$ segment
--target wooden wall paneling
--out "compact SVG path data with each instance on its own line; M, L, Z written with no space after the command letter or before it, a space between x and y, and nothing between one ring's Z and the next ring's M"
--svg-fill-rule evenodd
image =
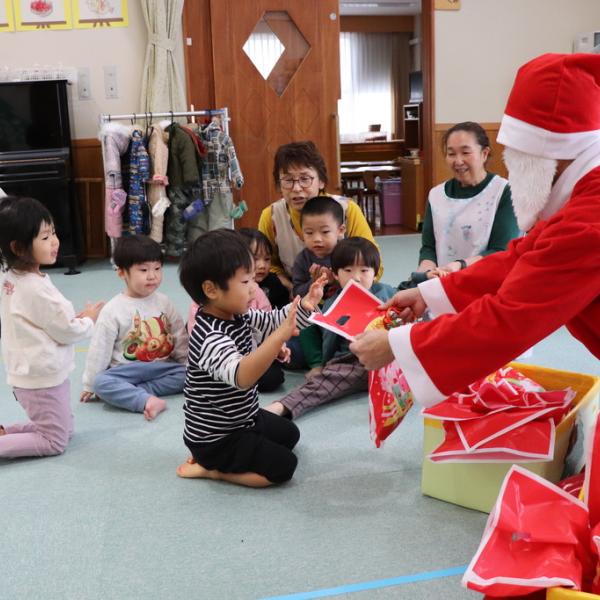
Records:
M108 242L104 229L104 174L100 141L96 139L80 139L72 141L72 152L73 176L84 236L84 253L87 258L103 258L109 255Z
M289 0L261 0L251 3L244 0L211 0L211 25L213 45L216 105L229 106L231 118L230 129L245 179L245 184L241 195L249 205L248 213L239 224L243 226L256 226L261 210L278 197L272 177L273 154L281 144L308 139L315 141L324 156L331 182L327 189L335 191L339 190L338 159L338 141L336 124L337 102L340 94L339 75L339 19L331 20L328 15L338 13L337 0L308 0L300 4ZM266 10L287 12L310 45L310 50L280 97L261 76L241 48Z
M345 32L369 32L378 33L387 32L391 33L400 32L412 33L414 30L414 17L410 15L402 16L387 15L385 16L344 16L340 17L340 31Z
M496 141L500 123L479 123L485 130L489 138L491 146L491 153L486 166L487 170L507 178L507 171L502 158L502 154L504 147ZM435 125L434 154L436 158L433 185L437 185L452 176L451 172L447 167L443 156L442 147L442 139L445 132L455 124L443 123L439 123Z
M222 107L215 106L214 89L214 79L212 45L211 28L210 0L192 0L184 3L183 14L183 31L185 58L185 76L186 80L188 105L193 104L197 110ZM189 38L191 44L186 43Z

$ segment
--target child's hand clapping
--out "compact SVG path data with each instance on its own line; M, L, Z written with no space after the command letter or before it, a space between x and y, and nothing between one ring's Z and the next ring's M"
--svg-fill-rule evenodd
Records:
M76 316L79 318L88 317L92 319L95 323L98 317L100 311L105 303L102 301L94 303L89 303L91 302L86 303L85 308Z
M318 306L323 296L324 287L328 282L327 274L322 274L316 281L312 283L307 294L302 299L302 306L305 310L313 312L317 311Z
M313 263L309 269L309 273L313 281L317 280L323 275L327 275L327 285L332 284L335 280L333 273L331 269L327 267Z

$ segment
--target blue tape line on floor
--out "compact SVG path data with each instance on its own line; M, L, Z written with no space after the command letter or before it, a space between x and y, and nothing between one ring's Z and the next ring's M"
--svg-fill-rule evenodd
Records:
M275 596L262 599L264 600L309 600L317 598L321 598L348 593L359 592L373 589L419 582L458 575L462 575L466 570L468 565L464 565L441 570L426 572L386 579L376 580L372 581L341 586L308 592L301 592L287 595Z

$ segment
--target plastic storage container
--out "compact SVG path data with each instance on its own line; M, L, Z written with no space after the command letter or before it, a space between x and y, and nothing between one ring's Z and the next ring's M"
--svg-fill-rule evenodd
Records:
M436 420L424 418L424 459L422 471L422 493L426 495L452 503L484 512L489 512L495 503L501 485L512 463L434 463L425 457L443 441L444 435L442 423ZM578 411L598 403L600 391L600 377L546 368L538 366L514 363L512 366L544 387L549 390L571 387L576 393L575 406L557 427L553 461L547 462L519 463L525 468L553 482L560 481L572 428Z
M381 179L377 178L376 187L379 191L381 200L382 216L382 221L383 225L398 225L402 224L402 182L401 178L397 178Z

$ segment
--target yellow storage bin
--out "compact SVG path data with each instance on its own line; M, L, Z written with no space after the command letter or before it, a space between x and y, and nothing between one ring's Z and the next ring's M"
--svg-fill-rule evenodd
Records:
M444 431L440 421L424 418L424 459L422 471L422 493L435 498L484 512L490 512L496 500L502 482L512 463L434 463L425 457L444 440ZM600 377L546 368L538 366L515 363L510 365L550 391L570 387L576 392L575 405L565 418L556 428L554 459L549 462L519 463L525 468L553 482L559 481L563 468L572 428L579 410L597 407L600 394Z
M564 588L551 588L547 590L546 596L546 600L596 600L600 599L599 595L581 592L579 592Z

